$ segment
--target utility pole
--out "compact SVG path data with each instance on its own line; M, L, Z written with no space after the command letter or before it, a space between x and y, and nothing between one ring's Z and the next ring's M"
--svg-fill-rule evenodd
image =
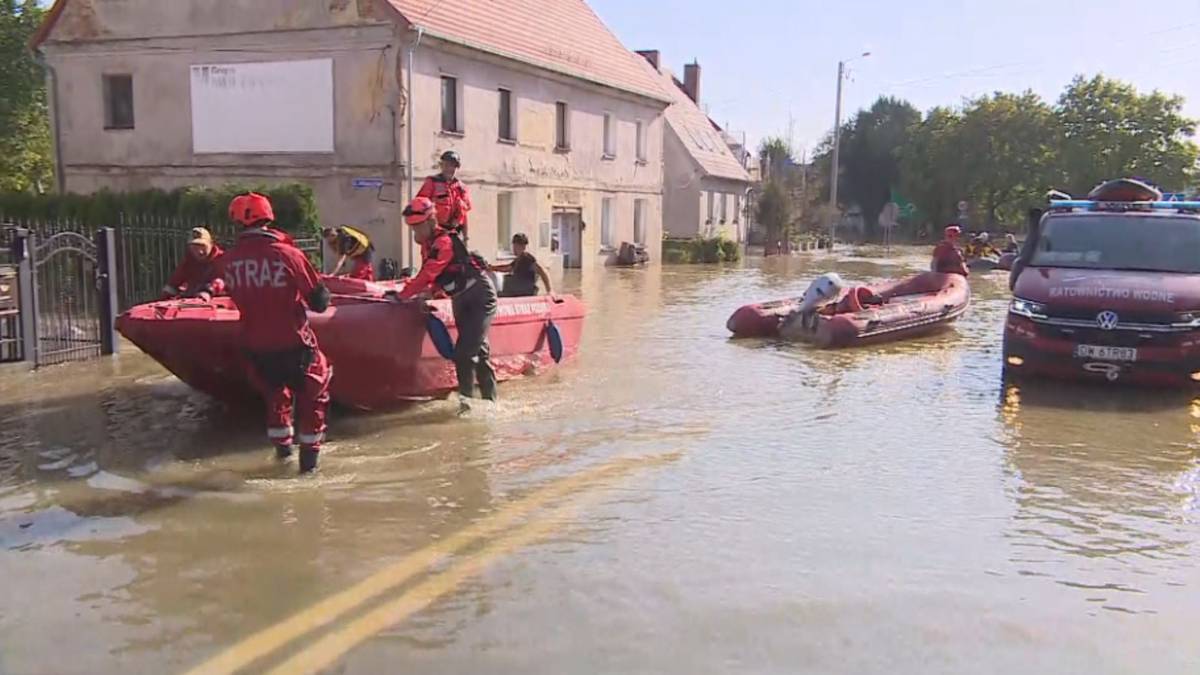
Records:
M835 113L834 140L831 173L830 205L831 209L830 235L829 250L832 250L836 236L837 223L840 218L840 213L838 209L838 194L840 171L840 136L842 96L846 64L854 60L869 57L872 52L864 52L855 59L838 61Z
M830 228L830 238L828 250L832 251L836 237L836 229L839 218L838 203L838 194L840 171L840 131L842 96L845 67L845 61L838 61L835 111L834 140L831 170L830 210L831 215Z

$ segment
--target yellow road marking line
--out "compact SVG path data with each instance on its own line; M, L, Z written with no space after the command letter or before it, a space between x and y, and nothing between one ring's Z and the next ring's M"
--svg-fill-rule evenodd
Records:
M320 601L282 621L252 635L188 671L186 675L221 675L235 673L305 634L330 624L339 617L429 569L443 558L459 551L482 538L491 536L547 503L560 498L590 483L626 474L640 466L664 463L678 457L678 452L654 456L621 458L558 480L523 497L489 516L470 525L443 540L431 544L345 590Z
M392 600L371 611L340 629L323 637L270 671L266 675L306 675L317 672L331 665L350 651L375 635L399 623L413 614L426 608L439 598L451 592L468 579L478 575L496 560L533 543L566 524L566 519L576 511L599 499L604 491L596 490L557 508L550 513L499 538L445 571L433 575Z

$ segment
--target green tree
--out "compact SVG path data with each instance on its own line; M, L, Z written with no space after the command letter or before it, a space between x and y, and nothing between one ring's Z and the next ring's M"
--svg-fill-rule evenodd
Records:
M911 130L921 121L921 113L908 102L890 97L880 97L869 109L858 112L841 130L841 178L839 184L839 201L845 204L856 204L861 208L868 233L873 233L877 228L878 215L890 198L891 189L899 184L901 176L900 165L900 152L909 143Z
M963 196L976 207L983 224L993 227L999 224L1019 222L1026 208L1040 199L1049 186L1057 182L1060 175L1056 153L1058 129L1054 112L1037 94L1026 92L1022 94L997 93L968 102L957 127L958 169L966 183Z
M759 153L761 158L765 161L768 173L767 179L769 180L786 177L793 163L793 151L788 141L778 137L769 137L762 142Z
M790 195L781 181L772 180L767 182L759 199L757 216L758 222L762 224L766 231L766 244L769 249L775 242L788 240L790 235L791 213L792 208Z
M920 123L912 128L909 141L900 151L901 191L910 197L926 220L926 224L941 225L953 219L956 214L956 203L967 194L967 183L964 173L964 156L959 146L963 118L958 111L943 106L931 110Z
M0 92L4 92L0 99L0 190L23 191L44 191L52 185L53 167L44 74L29 52L27 45L43 19L44 11L35 0L0 0Z
M1073 194L1083 194L1103 180L1132 175L1142 176L1173 189L1183 189L1194 178L1198 154L1196 145L1191 139L1196 130L1196 122L1182 115L1183 98L1155 92L1141 95L1132 85L1098 76L1089 79L1078 77L1070 84L1059 100L1057 116L1061 129L1061 159L1067 187Z

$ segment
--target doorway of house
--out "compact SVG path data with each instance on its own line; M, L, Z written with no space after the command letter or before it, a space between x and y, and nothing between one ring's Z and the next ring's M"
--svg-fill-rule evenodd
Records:
M555 211L553 215L553 230L559 240L559 251L562 255L564 268L580 268L582 264L582 220L580 211L574 210L570 211Z

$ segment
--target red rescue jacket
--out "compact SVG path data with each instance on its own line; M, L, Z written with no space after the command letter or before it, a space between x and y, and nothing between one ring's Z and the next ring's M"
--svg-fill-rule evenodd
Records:
M221 263L226 288L241 312L241 329L244 348L251 352L265 352L282 351L303 345L315 348L319 345L307 317L307 299L321 282L319 276L305 255L283 233L268 229L251 229L242 233L236 246L222 257Z
M427 290L442 291L452 294L462 290L459 286L468 278L481 279L487 268L468 252L464 244L449 232L439 229L434 239L422 245L423 264L420 270L404 287L399 294L399 298L412 298Z
M209 256L203 260L198 260L188 251L167 282L164 293L170 296L178 295L182 293L194 293L207 286L213 295L222 294L224 285L221 276L220 259L225 253L219 245L214 244Z
M417 196L429 198L434 204L436 208L438 225L446 229L459 229L466 236L468 221L468 213L472 208L468 191L465 185L456 178L447 180L441 173L426 178Z
M959 274L963 276L969 276L969 270L966 265L962 252L952 242L943 241L934 248L932 270L939 273L950 274Z

